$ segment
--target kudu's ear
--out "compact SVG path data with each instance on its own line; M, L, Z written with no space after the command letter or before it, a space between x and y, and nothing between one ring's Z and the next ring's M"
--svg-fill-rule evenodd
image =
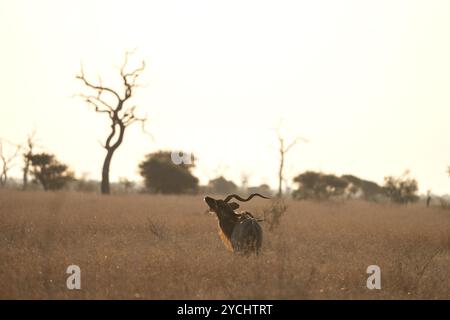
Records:
M230 207L234 210L238 209L240 207L238 203L234 202L230 203L229 202Z

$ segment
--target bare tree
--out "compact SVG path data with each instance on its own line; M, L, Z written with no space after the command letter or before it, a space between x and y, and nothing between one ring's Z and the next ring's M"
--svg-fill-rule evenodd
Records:
M249 180L250 179L250 175L249 173L245 171L241 171L240 177L241 181L241 188L243 192L247 192Z
M5 141L7 140L0 140L0 159L2 166L1 172L0 175L0 186L3 187L6 185L8 178L8 173L12 166L15 159L18 155L20 151L20 145L14 145L13 143L9 142L7 143L9 144L13 147L13 149L7 156L7 152L5 150Z
M108 116L111 129L106 139L106 143L102 145L106 150L106 155L103 163L102 172L101 190L102 194L110 194L110 187L109 174L111 161L114 153L123 142L125 131L127 127L136 122L141 122L143 127L147 119L146 117L139 117L135 115L136 106L126 106L133 95L136 88L139 87L137 80L145 68L145 63L143 60L140 66L127 72L128 67L129 57L133 52L126 52L124 62L119 71L123 86L120 91L102 85L101 78L96 85L86 78L82 67L80 73L77 77L95 94L89 95L81 95L89 105L98 113L102 113Z
M30 171L31 163L31 157L32 157L36 142L36 129L32 129L34 130L32 132L28 134L26 143L25 144L22 156L23 158L24 165L23 170L23 190L26 190L28 186L28 176Z
M301 137L298 137L294 139L291 143L287 144L284 137L281 134L280 129L280 125L276 130L279 143L278 151L280 156L280 161L278 173L278 192L277 197L281 198L282 196L282 185L285 180L284 175L284 168L286 155L294 146L300 142L308 142L307 140Z
M430 189L428 190L427 191L426 206L429 207L432 199L431 194L432 190Z

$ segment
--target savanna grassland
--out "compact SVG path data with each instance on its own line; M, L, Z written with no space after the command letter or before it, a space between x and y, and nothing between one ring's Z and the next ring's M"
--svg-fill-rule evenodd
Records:
M0 194L0 299L421 299L450 299L450 211L437 208L426 208L422 205L402 206L354 201L325 203L287 201L288 208L280 223L273 231L269 231L267 223L263 222L264 233L263 250L260 256L247 258L234 255L226 250L217 233L217 222L213 215L205 213L206 208L201 196L100 195L77 193L24 192L3 190ZM67 290L66 285L66 269L71 263L81 267L81 290ZM382 290L368 290L366 285L368 265L381 266ZM259 216L271 201L256 199L241 207Z

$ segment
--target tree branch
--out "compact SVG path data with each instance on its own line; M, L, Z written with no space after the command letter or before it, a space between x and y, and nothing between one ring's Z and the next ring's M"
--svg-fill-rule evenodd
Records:
M102 86L103 85L95 85L88 81L84 74L83 66L81 65L80 75L77 75L76 78L82 80L86 86L98 91L100 96L103 91L104 91L108 92L112 94L119 100L121 100L121 98L119 94L114 90L110 88Z
M284 151L285 153L287 152L294 146L301 141L306 142L304 143L308 143L308 140L301 137L297 137L291 144L286 147Z
M107 113L110 117L111 119L113 116L114 110L112 106L97 97L93 96L89 96L79 95L86 101L88 105L92 106L96 112L101 113Z
M131 97L133 88L137 87L136 86L136 81L139 76L144 70L146 65L145 66L145 61L141 61L141 66L129 72L126 72L125 70L128 63L128 59L130 55L134 53L134 51L127 51L125 55L124 63L120 69L120 74L122 78L125 88L126 88L125 93L124 101ZM131 77L131 80L128 78Z

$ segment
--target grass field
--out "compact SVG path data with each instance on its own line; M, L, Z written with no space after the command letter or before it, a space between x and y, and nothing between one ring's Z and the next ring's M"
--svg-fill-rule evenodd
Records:
M427 209L422 205L406 206L384 205L354 201L338 203L334 202L323 203L287 201L288 209L279 226L271 232L264 221L263 253L257 257L242 258L227 251L217 235L217 222L213 215L205 213L206 208L201 196L112 195L108 197L91 194L28 192L0 190L0 299L7 299L419 299L450 299L450 211L434 208ZM66 285L66 269L71 263L81 267L81 290L67 290ZM382 290L369 290L366 286L368 265L381 266ZM241 207L260 216L271 201L256 199Z

